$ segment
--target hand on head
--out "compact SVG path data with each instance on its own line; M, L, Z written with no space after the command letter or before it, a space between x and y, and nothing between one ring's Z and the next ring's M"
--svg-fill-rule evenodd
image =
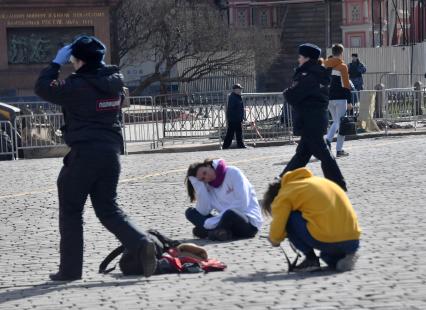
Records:
M72 51L71 46L71 44L68 44L60 49L57 53L57 54L53 62L59 64L59 65L63 65L69 62L71 55Z

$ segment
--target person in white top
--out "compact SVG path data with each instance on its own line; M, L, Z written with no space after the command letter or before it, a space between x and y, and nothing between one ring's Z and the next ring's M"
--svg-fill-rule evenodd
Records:
M207 159L203 162L199 163L195 163L189 166L185 182L186 182L189 197L191 202L196 202L195 208L191 207L187 209L185 214L187 219L194 225L193 233L196 237L222 241L244 238L253 238L261 228L263 221L261 211L254 188L242 172L236 166L227 166L224 160L220 159L211 160Z

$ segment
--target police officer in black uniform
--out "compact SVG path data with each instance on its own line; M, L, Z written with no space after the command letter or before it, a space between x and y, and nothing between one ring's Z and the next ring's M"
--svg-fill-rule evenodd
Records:
M299 46L299 66L296 70L293 79L293 85L284 91L284 95L287 101L292 107L294 111L293 116L294 130L296 134L301 136L296 152L281 174L281 176L290 171L306 166L313 155L321 161L321 166L325 177L341 186L347 192L345 180L341 172L324 139L328 124L329 85L331 80L330 73L322 64L322 60L318 60L321 54L321 50L318 46L308 43Z
M227 150L231 145L235 133L238 148L246 148L243 140L242 133L242 124L244 120L244 105L243 100L241 95L243 87L239 84L236 84L232 87L233 91L229 96L227 108L226 112L227 126L227 131L222 148Z
M133 251L139 258L144 270L144 274L147 278L154 273L156 265L155 250L154 245L141 230L134 226L126 215L117 205L117 188L120 172L120 162L119 157L123 149L123 139L121 131L121 103L124 98L122 76L116 66L106 66L103 61L106 48L96 37L82 36L60 50L51 64L41 72L35 87L36 94L45 100L61 106L64 114L65 124L62 130L65 142L72 149L65 157L57 182L59 198L60 260L59 272L50 275L51 280L70 281L82 278L83 254L83 208L89 195L97 216L103 225L118 238L128 251ZM58 80L61 65L66 64L70 59L76 71L63 81Z

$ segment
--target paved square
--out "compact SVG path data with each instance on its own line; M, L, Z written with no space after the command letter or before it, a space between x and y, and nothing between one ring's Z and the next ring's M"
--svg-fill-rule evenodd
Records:
M229 268L224 272L206 274L160 275L147 279L140 277L122 277L118 271L107 276L97 274L98 263L119 243L100 225L88 201L85 214L85 260L83 280L65 284L55 284L47 281L49 272L56 271L58 258L57 198L55 184L62 159L49 159L8 162L0 162L0 309L252 309L426 309L426 144L424 136L399 137L351 141L345 145L350 157L339 159L339 164L348 182L349 195L358 214L363 231L359 262L355 271L345 273L287 274L285 260L280 250L269 246L266 240L258 237L252 240L206 245L210 255L227 263ZM190 225L184 220L184 211L189 205L183 184L185 171L189 163L209 157L221 157L242 169L256 188L258 199L262 196L268 182L281 171L284 162L291 159L295 146L284 146L241 150L169 154L134 155L122 157L123 171L119 188L119 202L123 209L144 229L154 228L177 239L192 239ZM309 165L316 174L321 175L320 165L316 162ZM265 224L261 235L266 235L268 228Z

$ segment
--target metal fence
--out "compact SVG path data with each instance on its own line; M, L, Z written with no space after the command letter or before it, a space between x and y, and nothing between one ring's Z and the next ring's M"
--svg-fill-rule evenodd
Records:
M14 140L15 136L13 132L13 125L11 122L7 121L0 121L0 160L8 160L15 159L16 157L15 148L16 144Z
M154 148L170 143L203 141L220 145L226 133L226 108L228 97L228 92L212 92L210 93L178 94L152 97L129 97L129 106L122 109L123 134L126 146L139 143ZM393 129L416 128L425 127L426 89L420 86L416 88L367 90L353 93L354 101L354 113L358 120L359 131L382 131L386 133ZM14 121L0 121L0 155L10 158L20 158L24 150L61 147L65 146L60 129L65 124L62 113L53 112L35 113L26 109L23 115L18 115ZM253 143L261 141L289 141L293 139L292 127L293 123L291 107L285 102L281 93L244 93L243 97L245 105L245 121L243 127L244 138ZM27 105L29 103L21 103L17 106Z
M23 111L24 114L32 114L57 113L62 113L61 106L53 104L48 102L38 101L34 101L32 102L21 102L13 103L12 105L19 108Z
M64 124L63 113L45 113L43 114L34 114L17 116L14 123L14 135L16 143L15 151L16 153L17 158L20 150L26 150L33 149L61 147L65 146L62 136L61 128Z
M153 97L144 96L146 97L129 97L129 106L122 109L123 137L126 145L132 143L149 143L151 148L155 148L159 139L159 128L158 124L161 111L154 103Z
M378 90L368 90L353 93L354 102L356 102L354 111L358 119L358 124L360 128L369 131L383 131L387 134L390 129L412 129L416 130L424 125L425 100L426 92L422 90L416 90L412 88L394 89L385 89L378 87Z
M292 140L292 123L293 125L291 107L284 100L282 93L249 93L243 95L245 106L245 115L247 124L244 129L245 137L248 137L252 139L267 141L279 139L280 140Z

